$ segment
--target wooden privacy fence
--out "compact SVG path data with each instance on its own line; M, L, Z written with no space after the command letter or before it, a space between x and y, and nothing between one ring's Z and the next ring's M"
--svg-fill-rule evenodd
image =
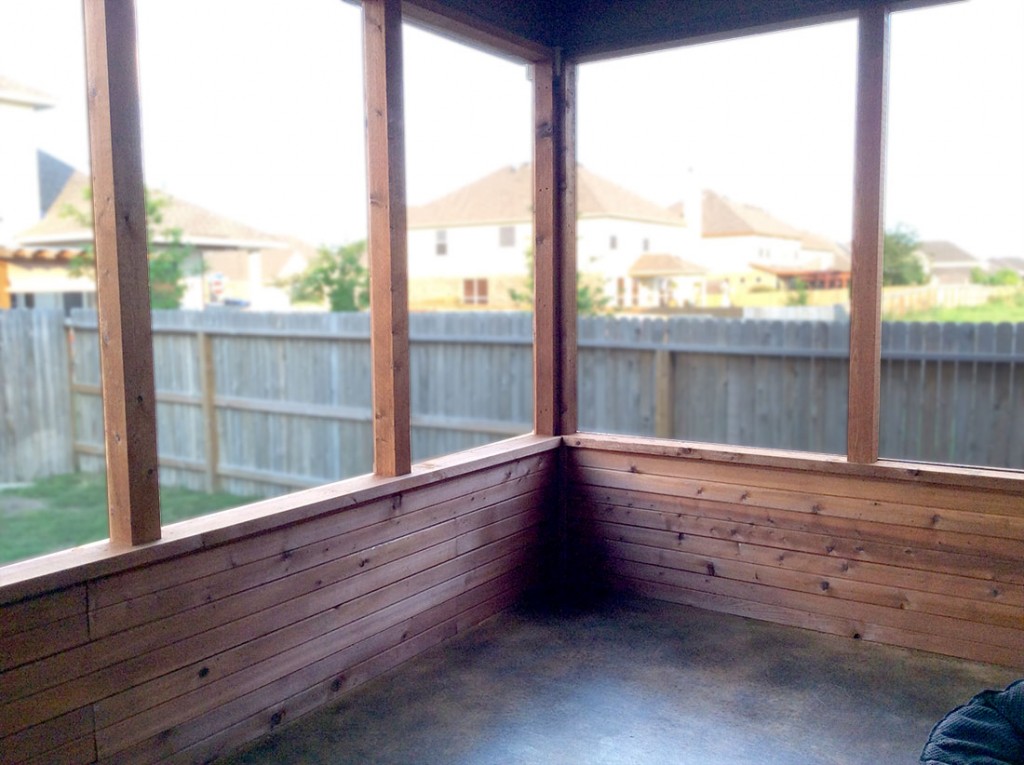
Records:
M256 314L209 311L154 313L159 448L163 483L249 495L272 494L368 472L372 467L369 330L366 314ZM694 317L664 319L602 317L581 319L579 335L580 429L842 454L846 437L848 325L843 322L715 319ZM1024 469L1024 325L891 323L883 326L881 453L886 457ZM61 472L102 469L102 425L95 315L76 311L68 325L74 348L71 355L59 313L10 311L0 313L0 482L18 481ZM411 362L414 459L421 460L525 432L531 429L531 316L519 313L424 313L411 316Z
M73 428L71 416L68 352L63 313L56 311L9 311L0 311L0 484L23 482L50 475L73 472L73 462L70 446L73 441Z

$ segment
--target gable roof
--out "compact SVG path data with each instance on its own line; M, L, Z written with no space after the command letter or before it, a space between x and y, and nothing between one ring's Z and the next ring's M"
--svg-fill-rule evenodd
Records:
M274 248L282 244L283 240L217 214L196 205L166 194L160 194L166 203L162 211L164 220L159 226L164 229L181 229L183 241L205 248L250 249ZM40 221L18 235L20 245L31 247L74 245L84 245L92 240L93 232L79 221L81 216L89 217L91 212L88 200L89 177L78 171L74 171L56 196ZM69 215L65 212L69 207L81 215Z
M697 276L707 273L707 269L678 257L670 254L647 253L640 256L630 267L628 271L629 276L635 278L665 276Z
M797 240L802 241L805 234L774 217L761 208L733 200L706 189L703 193L702 231L703 237L729 236L759 236Z
M49 108L55 105L54 100L42 92L21 84L0 74L0 102L4 102L41 109Z
M429 203L408 208L409 228L439 228L460 226L528 223L532 221L533 172L531 163L507 166ZM615 184L581 167L577 169L577 190L578 210L581 218L616 218L679 226L684 224L681 216Z
M971 264L981 265L979 260L958 246L948 241L939 240L920 242L918 249L921 253L925 254L933 266L941 267L954 265Z

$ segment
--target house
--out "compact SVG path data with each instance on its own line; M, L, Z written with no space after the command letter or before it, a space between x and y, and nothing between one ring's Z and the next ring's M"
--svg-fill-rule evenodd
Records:
M989 260L989 270L993 273L1005 270L1011 271L1017 274L1024 280L1024 257L1005 257L1001 258L993 258Z
M532 247L532 208L533 168L529 163L503 168L429 203L408 209L410 299L413 306L483 306L505 308L520 305L509 294L527 290L527 270ZM638 258L648 253L667 252L677 257L683 252L686 233L684 218L581 167L578 178L578 260L581 279L599 287L611 303L619 305L630 304L623 296L634 294L631 271Z
M92 243L89 177L57 158L37 148L33 117L37 111L54 106L50 99L0 76L0 264L0 307L74 308L95 306L93 279L75 261ZM163 222L153 226L152 242L156 248L169 243L170 231L180 231L182 243L195 249L182 306L201 309L204 305L245 305L265 310L282 309L291 302L282 282L302 271L316 250L299 240L267 234L174 196L161 193Z
M181 231L180 242L195 249L194 261L189 265L183 308L201 308L205 305L242 304L267 311L286 307L290 301L282 282L303 271L314 252L312 247L296 240L270 235L173 196L160 193L162 222L153 226L152 242L156 248L169 243L172 232ZM94 307L92 278L73 267L74 254L81 255L92 243L92 232L87 222L91 217L88 177L46 154L40 152L40 178L67 178L49 202L42 218L16 235L15 247L0 251L0 259L8 263L8 288L14 307ZM61 253L53 258L46 253Z
M54 107L53 100L41 93L11 80L0 74L0 246L10 246L14 244L16 234L39 219L40 179L36 163L36 112Z
M984 263L952 242L942 240L922 241L918 247L917 252L929 276L932 284L945 285L970 284L972 280L972 273L976 269L986 270Z
M735 200L711 190L704 190L701 199L702 208L701 245L697 259L711 271L709 279L727 287L728 294L734 298L752 290L772 290L792 285L798 278L811 289L845 288L849 284L850 260L837 244L822 236L798 229L780 220L761 208ZM682 204L676 204L673 209L682 211Z
M589 633L592 620L577 608L617 598L621 611L663 611L675 603L693 608L693 620L654 619L662 642L657 667L634 674L624 652L610 674L567 671L557 652L536 668L545 683L569 676L568 692L557 703L515 687L517 749L504 748L508 731L476 727L474 697L442 721L433 687L413 701L417 731L447 721L445 732L482 758L503 762L553 729L573 732L570 753L644 762L659 726L619 726L622 708L685 733L716 756L731 739L744 738L765 758L802 764L821 750L819 738L802 750L768 734L796 716L772 706L772 688L795 687L819 706L800 721L824 737L859 709L863 719L833 751L856 748L902 708L892 698L936 698L953 671L971 675L1024 669L1021 561L1024 557L1024 473L879 457L880 302L884 131L890 3L871 0L511 3L440 0L363 0L369 181L374 473L164 527L160 515L155 391L144 274L147 254L116 222L143 204L135 47L131 3L86 3L88 67L113 86L89 100L93 145L119 162L95 165L95 184L117 213L99 222L97 261L112 276L99 284L103 394L111 539L0 569L0 749L11 762L210 762L326 703L359 704L344 693L501 614L533 587L575 620L575 634ZM823 357L829 375L849 380L837 402L847 447L841 455L581 432L575 279L578 258L571 203L578 183L573 150L577 62L683 42L765 32L837 18L853 18L859 26L857 168L855 192L850 354ZM531 63L535 99L533 433L411 465L411 383L406 269L401 45L402 17ZM679 717L664 669L678 663L702 667L701 685L674 688L702 700L722 696L724 677L741 713L730 727L712 715ZM900 647L907 662L927 651L945 656L939 669L897 681L853 652L873 642ZM800 627L782 663L751 663L786 638L766 637L758 621ZM748 636L739 646L707 637L707 611L743 616L733 629ZM805 681L817 655L805 638L811 630L829 634L844 654ZM505 681L510 657L489 648L484 631L471 648ZM376 747L405 736L387 725L390 698L363 712L362 723L385 719ZM945 698L912 722L921 734L957 700ZM686 359L716 384L720 364L695 353ZM575 709L604 709L601 725L576 726ZM874 693L850 693L849 677L877 676ZM571 635L557 648L570 659L588 653ZM644 392L671 401L671 385ZM753 677L775 680L751 693Z

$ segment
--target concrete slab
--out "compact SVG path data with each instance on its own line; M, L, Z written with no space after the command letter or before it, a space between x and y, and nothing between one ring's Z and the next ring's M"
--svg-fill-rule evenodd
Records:
M621 600L582 613L556 614L523 608L499 615L475 630L346 695L342 701L282 728L226 761L238 764L345 763L483 765L578 763L724 765L846 765L915 763L933 723L983 688L1002 688L1016 677L1012 670L898 649L654 601Z

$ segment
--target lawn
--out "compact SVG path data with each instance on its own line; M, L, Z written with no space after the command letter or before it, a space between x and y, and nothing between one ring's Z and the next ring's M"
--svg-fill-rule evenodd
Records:
M948 308L934 308L924 311L913 312L897 317L886 317L886 320L896 321L978 323L988 322L993 323L1007 322L1012 323L1024 322L1024 291L1019 291L1014 294L1003 298L993 299L981 306Z
M80 473L45 478L25 487L0 490L0 563L11 562L107 538L107 509L105 476ZM161 488L162 521L166 524L251 502L251 498L222 493L210 494L178 488Z

